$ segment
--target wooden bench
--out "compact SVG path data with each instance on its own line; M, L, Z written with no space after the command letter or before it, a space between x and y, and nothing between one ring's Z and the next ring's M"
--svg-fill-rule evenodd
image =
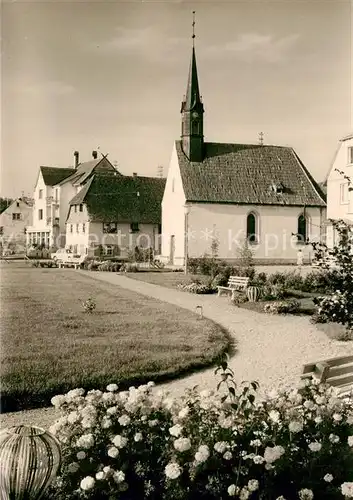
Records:
M328 384L337 388L341 396L344 395L353 390L353 355L349 356L338 357L314 363L304 365L303 370L303 374L301 375L301 379L306 379L314 377L319 379L320 382Z
M218 291L218 296L221 296L222 292L231 292L231 298L233 299L236 291L245 291L245 290L248 286L249 281L249 277L230 276L227 287L223 286L219 286L217 287Z
M74 267L74 269L79 269L84 261L86 257L84 256L81 257L76 259L71 261L72 260L66 261L58 261L58 268L70 267Z

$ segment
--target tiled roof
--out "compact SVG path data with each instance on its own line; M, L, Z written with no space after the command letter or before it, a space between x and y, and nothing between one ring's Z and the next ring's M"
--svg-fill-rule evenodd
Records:
M133 222L157 224L161 223L161 206L166 180L160 178L132 176L98 176L94 175L81 191L70 201L70 205L86 203L90 217L92 221L115 222Z
M73 170L73 172L71 176L63 180L62 184L67 182L76 183L82 183L86 181L93 172L94 170L104 158L100 158L84 162L79 164L78 168ZM114 175L122 175L116 170L114 170ZM110 174L110 172L103 172L106 174ZM113 165L112 168L113 169Z
M55 167L41 166L40 168L44 181L45 185L53 186L71 175L75 170L72 168L61 168Z
M260 204L268 205L325 206L324 196L319 187L299 159L292 148L276 146L214 143L205 143L205 159L199 163L191 163L182 151L181 141L176 141L176 148L184 190L187 201L215 203ZM284 187L283 192L279 193L272 189L272 185Z

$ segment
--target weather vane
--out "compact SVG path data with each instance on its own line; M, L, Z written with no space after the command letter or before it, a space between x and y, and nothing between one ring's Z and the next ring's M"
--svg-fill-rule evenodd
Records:
M195 11L192 12L193 16L192 31L192 37L193 43L194 45L195 33Z

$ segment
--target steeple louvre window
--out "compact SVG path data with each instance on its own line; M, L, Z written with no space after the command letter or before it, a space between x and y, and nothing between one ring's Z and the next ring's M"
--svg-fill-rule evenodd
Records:
M192 121L192 134L195 135L199 135L200 131L200 125L198 121Z

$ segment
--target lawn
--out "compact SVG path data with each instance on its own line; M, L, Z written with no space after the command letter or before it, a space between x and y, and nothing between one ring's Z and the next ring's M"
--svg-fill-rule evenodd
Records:
M230 335L220 326L189 311L105 283L101 283L72 270L31 268L23 264L2 266L1 292L2 336L1 363L2 397L2 412L48 405L52 396L77 387L102 389L109 383L116 382L122 388L152 380L165 380L214 363L219 355L230 348ZM91 314L84 312L80 301L92 297L97 303L96 311Z
M194 280L198 280L202 282L208 282L211 278L210 276L186 274L182 272L168 272L140 271L142 272L131 273L127 273L127 276L136 280L142 281L153 284L162 286L176 290L178 283L189 283Z

